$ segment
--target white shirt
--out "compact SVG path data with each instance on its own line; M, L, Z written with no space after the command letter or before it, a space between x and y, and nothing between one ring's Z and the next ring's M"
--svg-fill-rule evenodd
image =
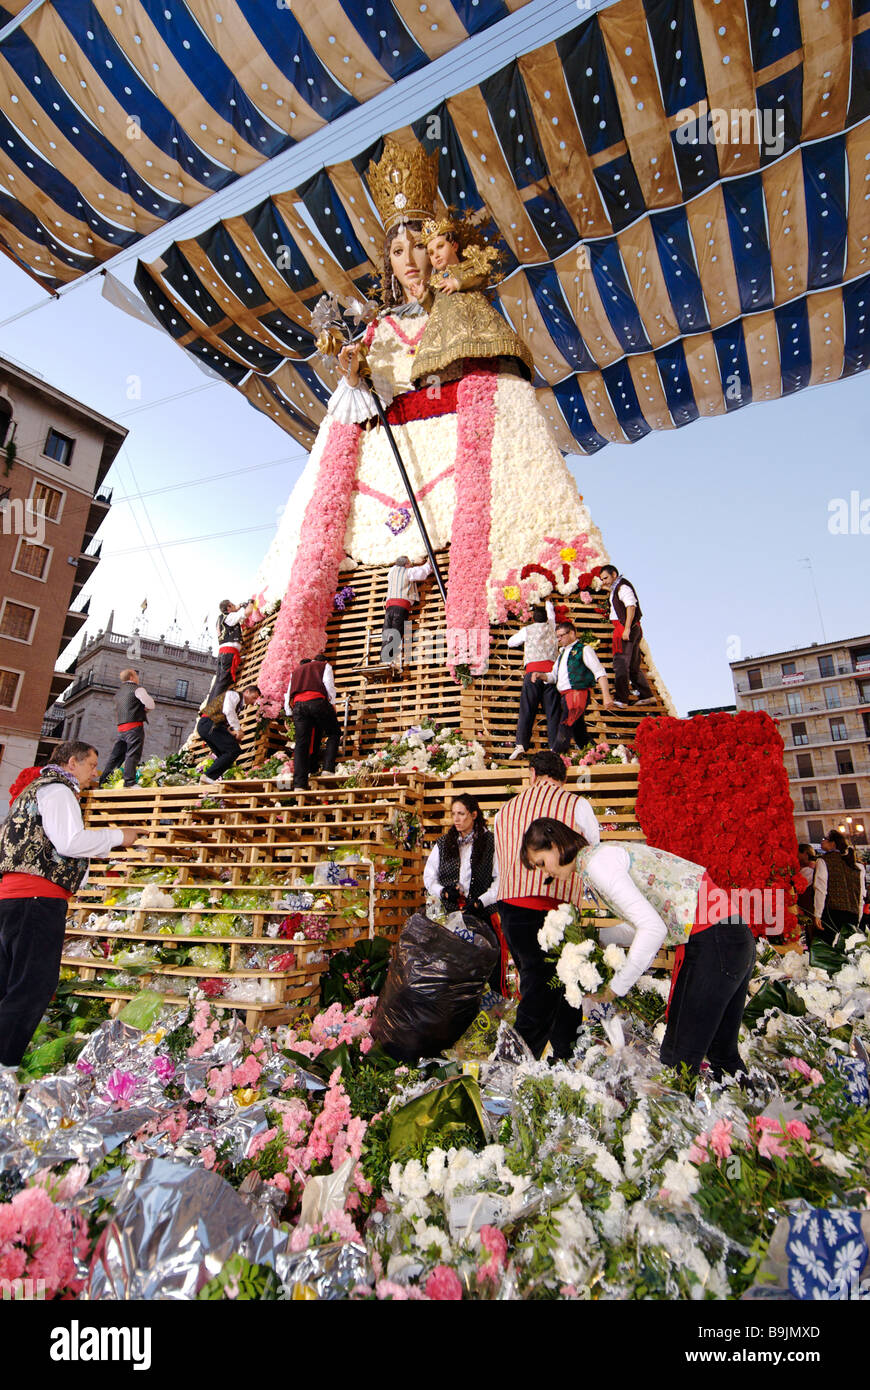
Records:
M45 834L60 855L70 858L99 858L109 854L112 849L123 843L123 831L116 827L88 830L84 828L79 802L72 788L59 783L52 783L38 789L36 796L37 804Z
M637 607L637 600L636 595L630 585L624 583L619 586L617 592L619 598L626 608L632 606ZM613 602L613 591L611 591L610 614L610 619L615 620L617 616Z
M552 672L548 673L547 680L556 683L558 691L563 692L571 689L570 681L568 675L568 654L577 644L576 640L561 650L555 666ZM582 659L597 680L606 674L604 669L593 648L587 644L582 648Z
M444 890L440 882L440 854L439 847L436 843L429 856L424 871L424 884L429 895L440 900ZM459 886L467 896L470 888L471 877L472 835L459 840ZM489 889L481 895L480 901L483 906L488 907L498 900L498 867L494 857L492 883Z
M229 690L225 694L222 706L222 711L229 727L234 734L238 734L240 730L240 724L238 712L242 697L237 691Z
M326 662L322 676L322 681L328 698L334 706L337 698L333 670L330 664ZM285 695L284 706L285 715L292 716L292 706L290 702L290 690L292 683L292 679Z
M630 878L630 857L625 848L616 844L601 845L587 860L583 875L585 880L624 920L616 926L602 930L601 941L629 947L627 963L614 975L609 987L618 996L624 995L647 970L667 937L666 924Z
M135 692L136 698L140 700L146 710L151 712L155 707L155 701L142 686L136 688Z
M826 861L822 857L815 862L814 893L814 917L821 918L825 908L828 886L828 873ZM859 887L858 921L861 919L866 892L866 881L863 863L857 865L860 874Z

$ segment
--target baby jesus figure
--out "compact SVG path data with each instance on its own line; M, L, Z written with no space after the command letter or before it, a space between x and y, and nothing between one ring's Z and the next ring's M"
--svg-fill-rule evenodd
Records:
M493 247L485 245L473 228L455 218L425 221L421 233L434 273L418 297L429 313L428 323L416 351L412 377L418 386L426 385L430 376L455 376L467 359L502 359L498 369L503 370L505 359L512 359L523 376L531 380L533 373L532 353L491 303L483 290L490 282L500 253Z

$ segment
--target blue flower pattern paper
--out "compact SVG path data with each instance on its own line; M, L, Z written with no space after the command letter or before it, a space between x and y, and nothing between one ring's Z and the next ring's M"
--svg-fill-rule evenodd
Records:
M788 1259L788 1287L794 1298L803 1301L836 1301L856 1299L870 1300L870 1278L860 1279L870 1254L860 1223L861 1213L837 1208L807 1208L790 1217L786 1248Z

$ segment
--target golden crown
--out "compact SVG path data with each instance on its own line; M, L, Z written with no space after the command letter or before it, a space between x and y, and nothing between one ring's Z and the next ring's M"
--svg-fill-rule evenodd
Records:
M432 218L437 191L438 151L428 156L420 145L407 149L387 136L381 160L370 162L367 174L369 188L385 231L389 232L397 223Z
M454 220L448 217L442 218L429 218L423 224L421 231L421 239L425 243L440 235L457 238L459 237L459 224Z

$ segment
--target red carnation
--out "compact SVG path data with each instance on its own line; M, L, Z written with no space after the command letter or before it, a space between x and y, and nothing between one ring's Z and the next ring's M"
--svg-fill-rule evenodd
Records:
M10 805L25 788L39 776L42 770L40 767L29 767L22 770L10 787L9 801Z

